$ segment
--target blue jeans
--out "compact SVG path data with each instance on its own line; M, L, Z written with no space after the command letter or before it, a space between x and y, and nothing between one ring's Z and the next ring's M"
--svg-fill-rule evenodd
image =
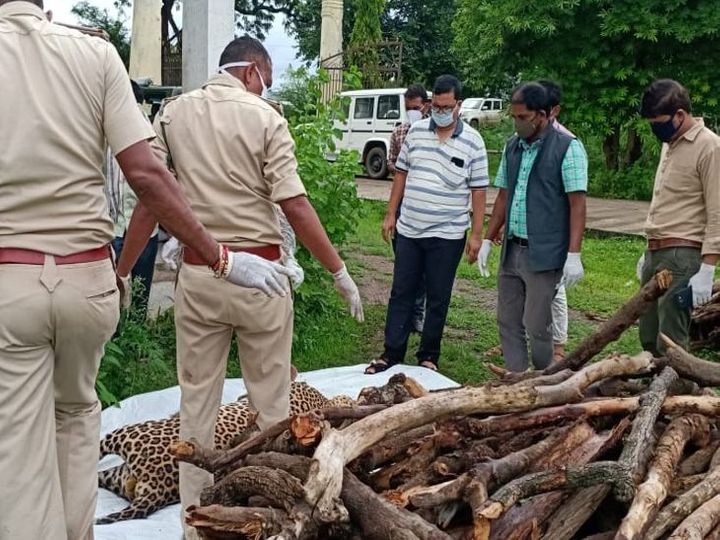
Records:
M147 313L150 290L154 273L154 269L158 248L158 235L156 234L150 238L146 246L132 270L131 275L134 282L138 278L142 284L142 290L133 291L134 312L143 320ZM124 237L117 237L112 241L112 246L119 259L124 243Z
M420 345L416 355L418 362L429 360L437 364L439 359L443 332L457 268L464 251L465 239L453 240L438 238L430 238L412 239L396 233L396 256L391 296L388 306L385 330L385 344L383 357L392 364L402 362L405 356L409 336L412 329L412 319L418 291L424 278L426 297L426 307L425 322Z

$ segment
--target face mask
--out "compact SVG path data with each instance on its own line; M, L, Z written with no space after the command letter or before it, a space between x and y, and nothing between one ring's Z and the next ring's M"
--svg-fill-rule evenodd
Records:
M449 127L454 121L454 111L444 112L436 112L435 110L431 110L431 115L433 120L437 126L442 128Z
M422 119L422 112L418 110L408 110L407 113L407 118L408 122L412 125L414 123Z
M518 136L523 139L528 139L534 135L536 131L537 127L536 122L528 120L523 120L515 119L514 122L515 126L515 130Z
M651 123L651 129L655 136L661 141L666 143L670 142L673 137L679 128L674 125L673 120L676 113L673 113L670 118L670 119L664 122Z
M227 74L231 76L231 74L227 72L227 69L234 67L246 67L252 64L252 62L244 61L239 61L237 62L233 62L221 65L219 68L219 72ZM267 90L264 80L257 67L255 64L255 69L258 76L260 80L262 87L261 97L265 97Z

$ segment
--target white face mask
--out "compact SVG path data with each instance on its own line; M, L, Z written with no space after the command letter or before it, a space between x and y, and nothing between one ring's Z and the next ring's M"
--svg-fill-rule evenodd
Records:
M227 69L235 67L246 67L252 64L252 62L244 61L237 62L233 62L221 65L218 71L233 76L227 72ZM261 97L265 98L267 93L267 88L265 84L264 80L256 64L255 65L255 69L258 76L260 80L262 87Z
M422 112L418 110L408 110L406 114L408 122L412 125L414 123L422 119Z

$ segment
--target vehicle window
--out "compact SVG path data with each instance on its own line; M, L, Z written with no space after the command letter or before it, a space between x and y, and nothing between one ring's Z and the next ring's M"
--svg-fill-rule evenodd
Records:
M482 105L481 110L485 111L486 110L491 110L491 105L490 101L486 100L487 101L484 101Z
M378 101L377 116L378 119L386 119L388 120L400 118L400 95L385 95L379 97Z
M501 110L502 108L502 104L500 100L495 100L493 109L496 110Z
M482 102L481 100L472 99L468 99L463 102L462 108L467 109L479 109Z
M366 98L356 98L353 119L372 119L374 110L374 105L375 97L370 97Z

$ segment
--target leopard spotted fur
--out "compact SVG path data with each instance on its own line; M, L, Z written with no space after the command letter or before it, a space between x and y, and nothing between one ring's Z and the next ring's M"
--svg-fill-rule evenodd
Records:
M99 486L109 490L131 502L130 506L118 512L110 514L97 520L98 525L132 519L141 519L166 506L179 502L179 470L177 461L169 450L169 445L179 439L179 415L164 419L140 423L122 427L106 435L101 442L101 458L107 455L119 455L125 462L121 465L99 472ZM215 433L215 448L220 449L227 447L231 440L248 429L254 421L255 413L245 398L220 406ZM353 400L345 395L328 400L316 389L303 382L292 382L290 395L290 409L292 415L320 408L334 406L352 406Z

